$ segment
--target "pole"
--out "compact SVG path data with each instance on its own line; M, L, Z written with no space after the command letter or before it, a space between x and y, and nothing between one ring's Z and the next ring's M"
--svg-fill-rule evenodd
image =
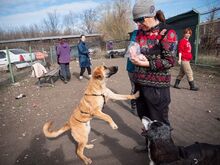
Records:
M45 65L46 65L46 62L45 57L43 60ZM42 53L44 53L44 48L42 48Z
M33 63L32 54L32 50L31 46L29 46L29 50L31 62L31 67Z
M9 67L10 75L12 83L15 83L14 74L12 69L11 60L10 59L8 47L6 47L6 53L9 65Z
M199 27L200 19L200 15L198 12L198 22L196 26L196 34L195 39L196 37L195 44L195 64L199 63L198 62L198 53L199 39Z
M53 47L51 45L50 50L50 52L51 64L53 64Z

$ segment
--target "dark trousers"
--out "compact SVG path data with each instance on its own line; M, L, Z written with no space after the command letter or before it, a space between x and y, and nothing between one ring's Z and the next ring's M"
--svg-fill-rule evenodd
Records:
M160 88L145 86L136 85L135 88L140 91L140 97L136 99L137 112L140 119L142 119L143 116L145 116L151 119L152 120L156 120L162 122L163 122L168 125L170 125L168 118L169 105L171 101L170 96L170 89L169 87L165 88Z
M60 64L61 70L61 75L64 80L70 80L71 76L69 67L69 63L62 63Z
M80 76L84 76L83 75L85 71L86 68L88 73L90 76L91 74L91 68L89 67L81 67L80 74Z

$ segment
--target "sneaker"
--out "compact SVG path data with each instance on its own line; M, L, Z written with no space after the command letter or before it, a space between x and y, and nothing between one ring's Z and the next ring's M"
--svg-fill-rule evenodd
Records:
M69 82L66 80L64 80L64 83L67 84Z
M137 145L139 146L136 146L133 148L134 152L139 153L144 153L148 152L148 150L146 146L142 145Z
M82 80L83 78L83 76L79 76L79 79Z
M89 77L90 78L93 76L90 74Z

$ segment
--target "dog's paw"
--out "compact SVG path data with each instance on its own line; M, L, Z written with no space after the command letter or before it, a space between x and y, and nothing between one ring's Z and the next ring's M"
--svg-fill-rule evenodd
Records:
M87 144L85 147L88 149L92 149L94 146L94 144Z
M135 99L139 97L140 96L140 92L138 90L134 95Z
M86 157L84 160L84 164L87 165L88 165L92 164L92 160L91 159Z
M113 128L111 129L118 129L118 126L114 123L113 122L110 126Z

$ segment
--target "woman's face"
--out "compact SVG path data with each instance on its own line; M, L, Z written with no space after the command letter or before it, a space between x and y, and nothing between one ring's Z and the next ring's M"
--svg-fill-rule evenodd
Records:
M189 39L191 35L188 31L187 33L184 34L184 37L187 39Z
M83 42L86 40L85 36L82 36L81 39Z
M154 26L155 26L156 21L154 17L148 17L144 18L144 21L142 22L136 22L140 30L141 29L143 30L146 31L153 27Z

